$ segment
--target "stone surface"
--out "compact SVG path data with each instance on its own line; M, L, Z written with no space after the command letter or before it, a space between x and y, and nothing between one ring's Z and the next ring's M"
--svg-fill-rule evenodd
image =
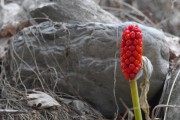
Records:
M180 105L179 99L180 99L179 95L180 87L179 89L180 81L180 59L178 58L177 58L173 60L174 61L170 63L173 64L173 68L172 66L171 70L167 76L167 80L166 78L165 83L163 91L159 104L163 104L167 105L166 104L174 106L174 107L170 107L167 109L165 109L165 107L160 108L156 110L156 114L158 114L158 117L164 118L164 117L168 120L172 119L173 117L173 120L179 120L180 118L179 114L180 110L180 109L175 107ZM160 111L164 113L162 117L161 113L158 111Z
M22 7L16 3L8 3L6 4L1 5L0 3L0 5L0 28L8 25L12 25L15 26L19 24L20 22L25 21L29 18L28 17L26 13Z
M33 10L39 8L40 8L51 3L50 0L23 0L22 2L22 6L28 13Z
M145 1L141 0L137 0L138 9L145 13L147 15L151 18L151 16L153 20L154 18L154 21L158 21L156 20L160 21L170 16L173 12L172 5L172 1L164 0L157 0L159 1L153 0L147 0Z
M179 33L180 27L180 20L179 22L180 16L180 11L179 13L180 10L180 9L176 11L176 13L175 11L173 15L170 16L172 17L168 17L170 18L160 24L160 28L161 28L165 31L174 35L176 35L180 37L180 31Z
M53 88L59 91L67 92L81 97L87 101L93 106L100 111L107 117L112 117L116 111L116 108L113 94L114 78L117 78L116 91L116 95L121 115L126 111L120 101L121 97L128 107L132 108L131 101L129 83L123 76L119 67L119 43L121 40L121 35L124 28L125 27L130 24L138 24L129 22L121 24L102 24L98 23L78 24L65 24L44 22L38 25L27 28L17 34L14 38L11 44L9 57L10 61L11 74L16 75L20 75L25 85L29 88L42 87L40 83L41 82L49 81L48 87ZM154 96L160 89L163 85L164 80L168 71L169 65L169 50L164 37L165 37L163 33L155 29L141 25L138 26L142 29L144 43L143 48L144 50L143 55L147 56L152 62L154 69L150 82L150 90L148 95L148 99L152 99ZM115 65L115 61L117 61L116 71L114 75ZM114 57L117 52L117 58Z
M166 41L168 42L168 45L170 49L170 69L166 78L162 94L161 98L159 102L159 104L166 104L174 106L179 106L180 104L179 99L180 99L179 95L180 87L179 89L180 81L180 49L179 51L180 45L180 38L171 36L172 37L166 37ZM163 108L160 108L156 111L160 111L164 112L164 113L163 117L160 113L157 112L157 113L161 118L165 117L168 120L172 119L173 117L173 120L179 120L180 118L179 114L180 110L179 108L171 107L167 109Z
M56 0L58 1L53 4L49 4L45 6L41 7L31 11L30 14L32 17L33 18L42 18L40 19L36 19L36 22L41 22L46 20L48 19L41 19L44 18L48 18L52 20L53 21L57 22L76 23L94 22L109 23L118 23L121 21L116 18L116 17L102 9L102 8L93 1L91 0Z
M167 90L166 89L167 93L166 91L166 97L165 96L164 99L165 100L164 103L165 105L166 103L165 101L168 99L165 99L165 98L169 98L168 97L170 98L169 103L169 105L174 105L179 106L180 104L180 98L179 93L180 89L179 85L180 87L180 66L178 66L177 70L173 72L173 73L170 80L172 81L168 83L172 83L166 88ZM167 112L166 119L169 120L173 118L173 120L180 120L180 115L179 117L180 109L178 108L168 108ZM170 92L169 92L172 87L173 87L172 91L171 95ZM174 86L173 86L173 82L174 82Z
M180 12L179 14L180 8L180 1L178 0L171 0L173 1L165 0L149 0L143 1L145 0L136 0L138 8L141 11L147 16L156 24L156 28L164 29L162 30L165 31L174 35L180 36L180 31L179 33L180 26L180 21L179 23L180 16Z

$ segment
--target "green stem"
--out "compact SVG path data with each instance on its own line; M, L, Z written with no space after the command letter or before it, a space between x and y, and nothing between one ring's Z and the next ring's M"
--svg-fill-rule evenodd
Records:
M142 120L142 116L139 102L139 98L137 84L136 80L130 80L131 95L132 97L134 112L135 116L135 120Z

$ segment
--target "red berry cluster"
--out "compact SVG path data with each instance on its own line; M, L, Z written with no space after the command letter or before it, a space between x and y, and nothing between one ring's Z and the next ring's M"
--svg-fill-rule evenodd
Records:
M123 33L122 36L122 40L120 44L121 51L120 55L121 65L122 71L124 75L127 80L132 79L133 79L140 69L142 65L142 33L140 29L136 24L136 26L132 25L129 25L129 26L125 28Z

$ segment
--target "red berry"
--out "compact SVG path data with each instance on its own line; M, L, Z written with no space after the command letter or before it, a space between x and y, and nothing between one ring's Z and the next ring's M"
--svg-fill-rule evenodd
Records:
M133 55L134 57L138 56L138 52L135 50L134 52L133 50Z
M120 60L122 62L121 65L126 59L123 58L125 57L121 57Z
M125 40L129 40L130 38L130 34L126 34L125 36Z
M132 43L132 41L131 40L127 40L126 42L126 46L130 46Z
M142 64L140 63L136 66L139 68L141 68Z
M136 27L134 30L136 32L141 32L141 30L140 29Z
M125 61L127 58L125 54L121 57L121 61L122 63L125 62Z
M125 70L126 73L130 74L132 71L131 69L127 68Z
M141 48L142 46L142 41L141 41L139 42L138 43L138 44Z
M129 25L128 28L130 30L131 30L135 27L133 25Z
M136 36L137 39L141 39L142 38L142 34L139 32L137 32L135 36Z
M133 54L132 53L129 49L126 53L126 56L129 57Z
M128 34L131 32L128 30L129 29L125 30L125 32L123 33Z
M121 56L124 55L124 49L119 49L121 50L120 54Z
M136 74L133 73L129 74L129 76L130 78L134 78L136 76L134 75Z
M128 47L126 45L124 48L124 51L128 51Z
M141 48L138 44L136 47L136 50L139 54L142 53L142 46Z
M135 32L133 30L130 34L131 39L134 39L135 37Z
M135 46L137 45L139 41L136 39L135 40L134 38L133 43Z
M129 80L129 78L130 78L128 73L124 70L122 71L126 79Z
M127 59L126 58L125 62L128 66L130 63L131 62Z
M125 39L125 33L122 34L122 39Z
M135 61L135 57L131 56L129 59L129 60L131 63Z
M129 66L129 68L130 70L134 70L135 69L135 65L131 63Z
M140 68L136 67L135 68L133 71L135 74L138 73L139 69Z
M139 53L136 58L140 61L142 58L142 57Z
M125 69L127 67L125 63L122 63L121 66L122 69Z
M135 47L136 46L132 45L128 47L130 49L128 50L134 51L135 49Z
M123 48L125 45L125 43L123 39L120 45L120 48Z
M134 63L137 67L138 66L140 62L137 60L136 59Z

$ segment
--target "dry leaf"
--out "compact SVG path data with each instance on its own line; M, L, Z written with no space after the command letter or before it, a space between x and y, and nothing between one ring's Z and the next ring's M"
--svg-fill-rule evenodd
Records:
M56 100L49 95L43 92L39 91L37 91L33 90L32 93L28 94L27 95L27 99L28 103L27 104L32 107L39 109L50 108L55 107L59 107L60 105Z

